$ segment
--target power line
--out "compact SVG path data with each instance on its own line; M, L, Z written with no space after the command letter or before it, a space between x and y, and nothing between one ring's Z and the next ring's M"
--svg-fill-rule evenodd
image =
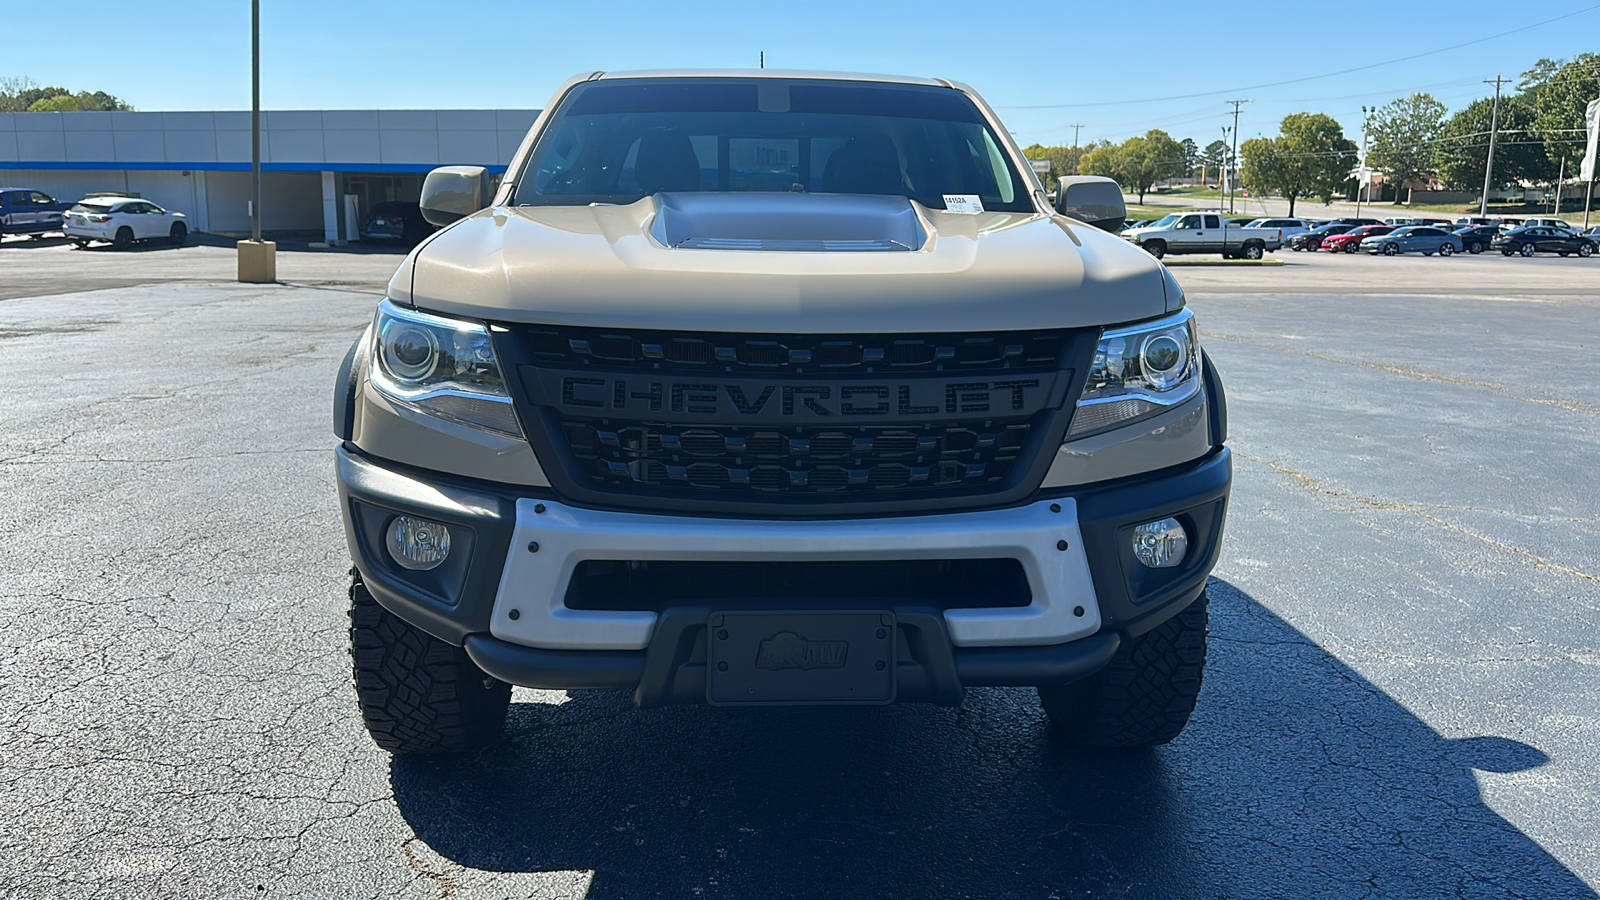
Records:
M1123 105L1199 98L1231 93L1264 89L1340 76L1435 55L1494 40L1588 13L1600 8L1600 3L1573 12L1497 34L1433 50L1376 63L1321 74L1274 82L1227 89L1161 97L1068 104L1021 105L995 107L1001 109L1060 109Z

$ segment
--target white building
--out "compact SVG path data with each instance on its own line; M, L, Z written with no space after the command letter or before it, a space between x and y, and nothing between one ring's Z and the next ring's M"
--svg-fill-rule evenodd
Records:
M387 200L417 200L425 173L438 165L480 165L501 174L537 115L539 110L315 110L262 112L263 230L319 233L328 241L357 239L357 224L373 204ZM0 186L34 188L69 202L97 192L132 193L188 215L193 230L232 235L250 232L251 115L247 112L220 112L116 112L0 113Z

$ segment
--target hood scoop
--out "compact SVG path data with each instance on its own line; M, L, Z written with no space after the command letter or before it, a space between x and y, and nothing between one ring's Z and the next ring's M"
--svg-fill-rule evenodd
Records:
M743 193L663 193L655 195L656 215L650 234L665 247L677 249L837 252L913 251L921 248L927 237L909 199L898 196L751 192Z

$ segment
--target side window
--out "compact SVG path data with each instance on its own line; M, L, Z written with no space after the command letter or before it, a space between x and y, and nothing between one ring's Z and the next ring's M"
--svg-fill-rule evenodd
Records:
M56 202L49 196L37 191L34 191L30 193L32 203L36 205L52 205Z
M1181 230L1186 229L1199 229L1201 226L1201 217L1197 215L1189 215L1184 217L1176 223L1174 227Z
M1213 229L1221 227L1220 219L1218 216L1208 215L1204 217L1204 227Z

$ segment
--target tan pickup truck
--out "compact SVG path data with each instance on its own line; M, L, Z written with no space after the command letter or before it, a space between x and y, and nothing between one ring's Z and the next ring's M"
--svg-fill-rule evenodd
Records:
M335 393L336 471L352 568L350 634L358 701L375 742L394 753L471 751L500 732L512 687L627 690L638 705L959 704L973 686L1032 687L1063 740L1135 747L1171 741L1190 719L1205 662L1207 576L1217 559L1231 479L1223 390L1178 283L1159 261L1098 227L1121 227L1120 189L1105 179L1067 179L1058 213L995 113L969 88L944 80L765 71L583 75L560 88L493 189L481 168L447 167L427 176L420 208L440 228L405 259L343 365Z

